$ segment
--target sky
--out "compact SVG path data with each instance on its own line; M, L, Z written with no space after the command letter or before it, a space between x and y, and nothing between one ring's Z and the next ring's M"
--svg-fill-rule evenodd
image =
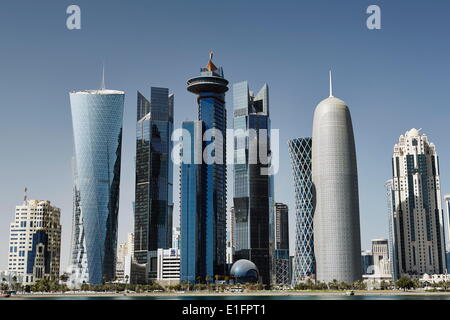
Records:
M72 214L72 177L73 135L68 92L74 90L100 88L102 64L106 67L106 87L126 91L123 131L122 166L119 223L119 242L125 242L127 233L133 231L135 129L137 89L149 97L151 86L167 87L175 96L175 127L179 127L181 121L197 119L196 97L186 90L186 79L198 75L200 67L206 66L210 49L214 49L214 63L222 67L230 84L246 80L256 93L266 82L269 86L272 127L280 130L280 171L275 177L275 201L288 204L290 211L290 241L293 249L295 226L295 197L287 141L293 138L311 136L313 113L317 104L328 96L328 70L332 69L334 76L334 95L347 102L351 112L355 134L358 166L362 249L370 249L370 239L388 237L387 208L384 184L391 176L391 159L394 145L401 134L414 127L421 128L436 145L440 160L442 195L450 192L449 101L450 81L449 2L445 0L424 1L328 0L289 1L235 0L220 1L206 0L123 1L117 0L2 0L0 7L0 270L7 268L9 225L13 220L15 206L22 204L24 187L28 188L28 199L49 200L62 211L62 270L68 265ZM381 7L381 30L368 30L366 7L375 3ZM81 7L81 30L68 30L66 9L71 3ZM230 128L232 124L232 90L226 97ZM174 180L175 213L178 213L178 179ZM232 199L232 173L229 173L229 199Z

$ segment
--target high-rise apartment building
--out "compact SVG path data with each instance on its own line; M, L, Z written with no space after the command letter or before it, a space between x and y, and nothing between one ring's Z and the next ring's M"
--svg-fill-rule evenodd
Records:
M112 280L115 274L117 243L121 157L122 135L122 124L125 94L121 91L104 89L104 84L102 89L98 90L75 91L70 93L75 151L75 171L74 202L71 257L70 268L74 282L96 284Z
M314 242L313 225L314 202L313 197L312 170L312 138L307 137L295 139L288 141L288 145L291 162L294 181L296 211L295 242L294 268L292 277L293 285L297 285L301 281L308 279L314 278L315 272Z
M269 99L268 85L264 85L258 94L254 95L249 90L248 82L242 82L233 85L234 117L235 143L234 148L234 200L233 198L236 232L236 244L234 261L244 259L252 261L258 268L261 280L264 284L270 284L270 253L270 215L273 211L273 178L265 173L262 169L270 167L270 136ZM266 159L261 159L261 155Z
M172 148L173 114L174 96L170 94L168 89L151 87L150 102L139 91L137 102L136 154L135 205L135 258L137 263L147 266L148 279L157 279L157 250L172 248L173 182L173 165L171 157Z
M393 237L396 241L396 263L399 276L430 274L443 274L446 270L446 265L443 211L441 205L439 158L437 154L435 145L429 141L427 136L414 128L399 137L399 141L394 147L394 151L392 159L393 173L392 186L393 204Z
M21 276L25 284L31 284L40 279L54 279L59 280L60 264L61 234L60 213L60 209L52 206L50 201L42 200L25 200L24 204L16 206L14 220L10 225L9 251L8 260L8 272Z
M312 181L315 188L314 233L314 249L316 261L316 276L317 280L328 283L334 280L350 283L362 279L361 260L360 256L361 250L359 208L358 181L355 143L351 118L349 108L345 102L333 96L330 74L330 97L321 102L317 107L314 114L313 130L312 167Z
M187 81L187 90L197 96L198 110L198 121L184 122L183 129L190 134L190 137L183 137L183 162L181 166L181 235L182 239L181 256L181 281L210 281L217 275L223 275L227 274L226 263L226 135L226 119L225 94L228 90L228 82L224 77L222 68L216 67L212 61L212 53L210 58L205 68L201 68L200 76L192 78ZM184 158L196 158L199 154L199 161L186 164ZM205 141L203 141L203 133L205 133ZM189 146L184 141L191 142Z

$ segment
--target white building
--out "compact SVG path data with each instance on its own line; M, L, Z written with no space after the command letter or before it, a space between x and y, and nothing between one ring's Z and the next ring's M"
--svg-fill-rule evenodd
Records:
M180 227L174 227L172 236L173 238L172 243L172 247L178 249L180 248L181 234Z
M373 239L372 242L372 251L374 270L374 276L382 278L391 278L391 274L389 256L388 239Z
M441 282L449 282L450 280L450 274L435 274L433 275L423 274L421 278L418 280L421 282L429 284L433 284Z
M8 272L23 276L23 284L31 284L39 279L48 278L59 279L60 267L61 230L60 219L60 209L52 206L50 201L42 200L25 200L23 205L16 206L14 220L10 225L9 251L8 262Z
M15 283L22 283L24 282L23 278L24 276L23 275L16 272L4 271L0 271L0 283L14 284Z
M444 231L446 244L446 251L449 252L450 252L450 194L446 194L444 197L445 200L446 214L444 226L445 227Z
M128 272L128 277L126 277L125 268L127 256L129 256L129 261L134 253L134 233L128 233L127 242L119 244L117 252L116 271L116 281L121 282L125 282L130 279L130 275Z
M400 137L398 143L394 145L393 162L393 176L392 183L393 209L392 228L396 255L395 267L398 272L398 277L405 276L428 274L445 274L446 267L443 212L441 204L439 161L435 145L429 141L426 135L413 128Z
M179 249L172 248L170 249L158 249L157 254L157 281L162 284L174 284L179 282L180 278L180 254Z
M236 227L235 212L234 207L231 207L228 214L227 238L226 247L226 263L229 265L233 264L234 260L235 248L235 239L236 239L235 235Z

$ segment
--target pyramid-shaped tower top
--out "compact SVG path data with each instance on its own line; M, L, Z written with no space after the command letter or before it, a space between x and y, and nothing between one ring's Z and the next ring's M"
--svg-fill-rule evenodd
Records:
M213 55L213 51L211 50L210 49L209 60L206 66L206 69L211 72L218 70L218 69L214 64L212 61Z

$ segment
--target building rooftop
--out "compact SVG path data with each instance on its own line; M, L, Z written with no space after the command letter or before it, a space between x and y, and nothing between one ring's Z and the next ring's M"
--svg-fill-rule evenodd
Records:
M100 89L98 90L82 90L72 91L69 93L74 94L83 94L90 95L88 94L95 95L113 95L115 94L122 95L126 93L124 91L105 89Z

